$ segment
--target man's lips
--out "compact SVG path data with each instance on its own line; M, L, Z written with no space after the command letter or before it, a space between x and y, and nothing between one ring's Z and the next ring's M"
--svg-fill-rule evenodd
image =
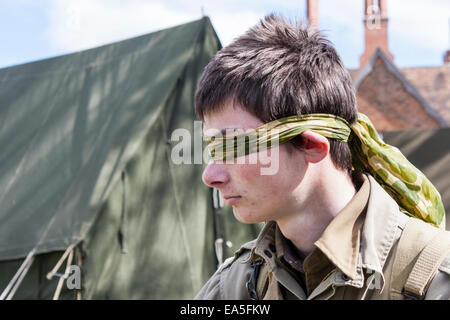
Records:
M223 197L226 205L231 206L237 203L241 198L241 196L225 196Z

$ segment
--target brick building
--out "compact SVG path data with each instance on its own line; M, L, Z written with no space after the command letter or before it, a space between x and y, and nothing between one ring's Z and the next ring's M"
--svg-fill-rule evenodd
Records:
M364 17L365 49L360 58L360 68L349 71L353 79L354 83L359 111L368 115L379 131L402 130L416 128L433 128L448 127L450 123L450 49L444 56L443 66L431 67L399 68L395 65L393 56L389 49L388 42L388 25L387 0L364 0ZM318 23L317 0L308 0L308 19L317 29Z

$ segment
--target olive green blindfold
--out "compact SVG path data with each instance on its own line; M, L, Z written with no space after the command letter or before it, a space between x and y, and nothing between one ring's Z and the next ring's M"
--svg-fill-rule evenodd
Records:
M333 139L348 142L352 155L353 167L357 170L370 173L380 184L396 201L404 212L437 226L444 227L444 217L445 213L440 194L424 174L410 163L397 148L384 143L368 117L360 113L357 122L350 127L347 121L340 117L328 114L313 114L287 117L273 121L239 135L221 137L209 136L204 137L211 159L220 162L262 151L288 141L298 135L308 130Z

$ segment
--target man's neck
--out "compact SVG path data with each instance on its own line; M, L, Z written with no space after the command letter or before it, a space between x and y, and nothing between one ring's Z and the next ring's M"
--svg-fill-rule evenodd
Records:
M314 185L310 184L313 187L309 189L308 196L308 200L303 202L306 204L293 214L288 215L276 221L283 235L291 241L303 255L307 255L312 252L314 248L314 244L320 237L329 224L351 200L355 194L356 190L351 178L347 173L337 170L332 170L326 174L322 169L315 172L311 172L311 177L313 177Z

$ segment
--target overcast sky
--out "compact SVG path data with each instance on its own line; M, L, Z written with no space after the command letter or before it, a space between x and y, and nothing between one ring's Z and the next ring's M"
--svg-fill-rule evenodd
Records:
M210 17L214 27L223 45L227 45L233 38L244 32L266 14L273 12L300 19L305 17L306 0L267 0L237 1L195 0L183 1L167 0L161 1L133 0L0 0L0 68L8 66L73 52L132 37L201 18L202 12ZM449 26L450 12L450 0L387 0L389 19L389 45L397 67L407 67L441 65L444 52L450 48ZM363 0L319 0L319 27L334 44L348 68L359 68L359 58L364 49L363 14Z

